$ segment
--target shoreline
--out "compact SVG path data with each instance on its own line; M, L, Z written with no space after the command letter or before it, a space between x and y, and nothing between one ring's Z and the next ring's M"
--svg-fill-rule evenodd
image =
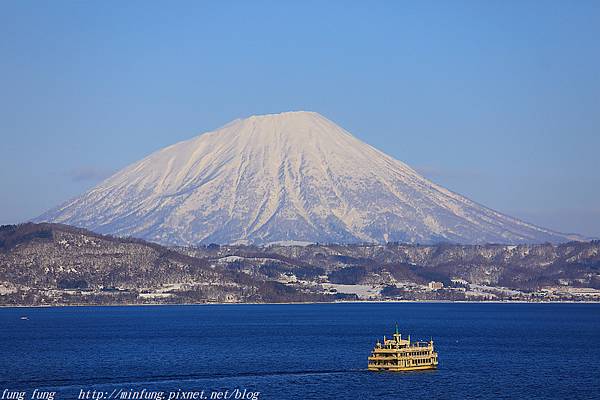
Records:
M270 302L250 302L242 303L222 302L200 303L178 303L174 304L164 303L129 303L121 304L117 303L101 304L59 304L37 305L0 305L0 309L4 309L13 308L17 309L26 308L56 308L79 307L147 307L170 306L213 306L278 305L332 305L355 304L399 304L403 303L414 304L511 304L600 304L600 301L538 301L534 302L530 301L501 301L497 300L481 301L464 301L442 300L391 300L387 301L371 300L357 300L359 301L327 302L280 302L276 303Z

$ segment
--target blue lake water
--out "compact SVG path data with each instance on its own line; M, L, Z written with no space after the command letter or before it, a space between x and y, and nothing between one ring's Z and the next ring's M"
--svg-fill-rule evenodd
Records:
M113 394L115 390L179 391L219 391L239 389L260 393L259 399L514 399L525 398L548 399L600 399L600 304L560 304L354 303L349 304L156 306L134 307L0 308L0 390L26 390L28 397L33 389L56 391L55 400L77 398L83 389ZM385 334L391 335L397 320L402 334L411 334L412 339L434 339L439 355L439 370L426 372L376 373L366 371L367 358L376 340Z

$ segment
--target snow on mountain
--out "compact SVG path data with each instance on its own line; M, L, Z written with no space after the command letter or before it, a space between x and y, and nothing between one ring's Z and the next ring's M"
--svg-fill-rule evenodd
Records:
M432 243L446 241L464 243L503 243L562 242L573 238L507 216L480 205L429 181L405 164L362 142L329 120L314 112L287 112L279 114L256 116L234 121L219 129L167 147L125 168L82 195L40 216L37 220L63 223L121 236L133 236L165 244L190 245L205 243L245 243L262 244L284 241L319 242L405 242Z

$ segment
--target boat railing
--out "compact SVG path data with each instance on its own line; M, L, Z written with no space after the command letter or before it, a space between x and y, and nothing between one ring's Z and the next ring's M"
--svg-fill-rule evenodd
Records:
M430 346L430 342L423 341L419 341L417 342L411 342L411 347L428 347Z
M415 355L411 355L411 352L397 352L393 351L383 352L377 351L379 352L372 353L372 357L420 357L428 355L435 354L435 350L434 352L433 349L429 349L432 350L427 354L419 355L421 354Z

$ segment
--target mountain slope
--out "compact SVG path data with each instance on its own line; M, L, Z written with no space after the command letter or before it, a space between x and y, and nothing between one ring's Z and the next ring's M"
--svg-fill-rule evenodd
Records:
M529 245L420 245L400 244L277 246L268 247L219 245L168 248L138 239L103 236L83 229L57 224L28 224L0 226L0 305L87 304L198 303L213 302L301 302L363 299L456 300L512 299L517 300L600 300L600 241ZM430 290L427 285L433 280L445 283L444 290Z
M502 243L559 242L571 239L564 235L531 225L484 207L429 181L401 162L364 143L319 114L310 112L290 112L236 120L217 130L162 149L120 171L88 192L40 216L37 220L70 224L102 233L133 236L166 244L186 245L212 242L219 243L249 242L259 244L289 240L316 242L384 242L393 241L427 243L446 241L465 243L498 242Z
M59 224L28 224L0 226L0 305L81 304L106 304L177 303L232 302L333 301L337 296L305 291L297 287L289 287L259 274L250 275L221 260L219 255L212 257L208 249L200 256L189 256L180 251L137 239L126 239L100 235L81 229Z

